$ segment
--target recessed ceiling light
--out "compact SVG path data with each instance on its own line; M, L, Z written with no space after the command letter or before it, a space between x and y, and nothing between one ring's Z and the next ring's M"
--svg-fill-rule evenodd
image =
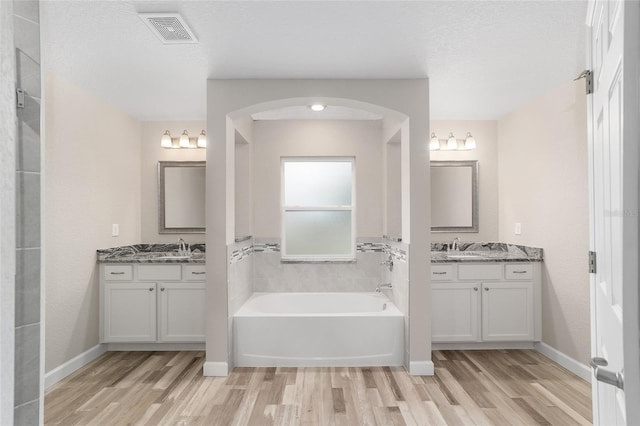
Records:
M318 112L322 111L324 110L326 106L322 104L312 104L310 107L313 111Z

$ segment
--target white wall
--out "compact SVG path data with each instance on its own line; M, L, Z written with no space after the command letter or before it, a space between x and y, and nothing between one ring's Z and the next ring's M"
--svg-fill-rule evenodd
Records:
M141 235L140 228L141 219L140 150L141 125L138 121L76 86L48 73L45 78L45 196L45 230L46 344L46 362L45 371L49 371L99 343L98 316L98 283L96 257L96 249L138 243ZM114 222L120 224L120 237L111 237L111 226Z
M431 161L451 161L478 160L479 176L478 182L479 220L479 233L430 233L434 242L449 242L458 236L462 241L487 242L498 240L498 121L450 121L438 120L431 122L431 132L435 132L439 139L446 139L450 131L459 139L463 139L467 132L471 132L477 143L477 149L466 151L431 151Z
M382 125L380 121L316 120L279 120L277 121L258 121L254 123L253 164L254 222L253 230L256 238L281 237L280 223L281 157L292 156L340 156L356 158L356 237L379 237L382 232L382 167Z
M589 236L588 219L587 121L586 100L583 81L565 83L505 117L498 122L499 158L499 237L501 241L544 248L542 303L542 337L544 342L580 362L588 364L590 353L590 338L589 279L587 271L587 257ZM514 222L522 223L522 235L514 235Z
M205 239L204 234L158 234L158 196L157 165L159 161L206 161L206 149L168 149L160 147L160 139L165 130L169 130L173 137L178 137L185 129L192 138L198 136L202 130L206 130L206 123L202 121L164 121L160 122L141 122L141 152L140 159L141 187L141 243L173 243L182 238L189 243L203 243Z

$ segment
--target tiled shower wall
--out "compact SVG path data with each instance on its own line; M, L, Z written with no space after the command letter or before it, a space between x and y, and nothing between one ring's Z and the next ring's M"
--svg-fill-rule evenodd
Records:
M229 368L232 369L234 357L233 350L233 316L246 300L251 296L253 289L253 270L254 266L253 247L253 240L249 239L245 241L232 244L227 247L228 289L228 351Z
M15 308L15 349L14 424L25 425L39 424L40 412L41 365L40 358L41 311L40 304L41 287L40 278L41 238L40 227L41 219L40 198L41 166L40 145L40 116L41 94L40 57L39 1L14 0L14 37L16 61L17 87L25 91L25 106L17 109L16 184L16 275Z
M255 292L372 292L380 283L381 274L382 248L379 238L357 238L356 262L352 263L281 263L281 257L279 239L256 239L254 247L254 284L253 288Z
M405 243L392 241L384 241L384 258L386 261L390 257L393 261L393 267L391 271L386 266L383 271L383 278L384 282L392 284L393 288L392 292L386 291L385 292L404 315L404 319L405 325L404 329L405 335L405 368L409 366L409 355L408 351L409 347L409 319L408 315L409 309L409 245Z

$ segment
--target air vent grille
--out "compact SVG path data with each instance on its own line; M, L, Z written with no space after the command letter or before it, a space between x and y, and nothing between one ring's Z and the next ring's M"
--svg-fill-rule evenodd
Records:
M197 39L193 33L188 27L186 23L180 15L175 13L140 13L139 16L159 38L163 43L168 44L191 43L197 43Z

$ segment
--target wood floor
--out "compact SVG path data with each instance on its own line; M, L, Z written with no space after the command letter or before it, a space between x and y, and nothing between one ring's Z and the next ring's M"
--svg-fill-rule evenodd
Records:
M527 424L556 425L591 424L591 396L589 384L536 352L529 350L503 350L499 351L434 351L435 376L410 376L401 368L236 368L228 378L202 377L203 352L109 352L51 388L45 396L45 424L54 425L94 424L99 425L188 425L430 425L445 424L458 425L487 424L508 425Z

